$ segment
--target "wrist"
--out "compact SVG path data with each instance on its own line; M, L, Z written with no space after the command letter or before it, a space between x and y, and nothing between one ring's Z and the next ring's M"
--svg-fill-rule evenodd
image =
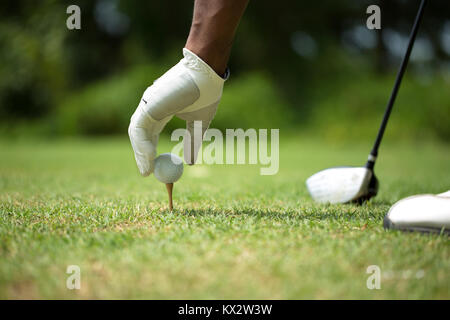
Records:
M192 44L188 42L184 48L188 50L193 53L205 63L220 77L226 79L227 67L228 60L230 53L230 48L225 50L219 50L211 48L211 46L197 46Z

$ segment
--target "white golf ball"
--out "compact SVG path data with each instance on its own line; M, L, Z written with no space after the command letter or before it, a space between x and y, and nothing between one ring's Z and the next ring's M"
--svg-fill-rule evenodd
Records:
M173 183L180 179L182 175L183 171L183 164L182 159L175 155L170 153L165 153L160 155L156 158L154 163L155 167L154 168L154 174L156 178L160 181L164 183Z

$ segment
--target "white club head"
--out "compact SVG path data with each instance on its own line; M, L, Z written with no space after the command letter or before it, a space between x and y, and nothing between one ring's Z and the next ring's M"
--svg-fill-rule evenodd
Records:
M372 196L376 195L378 184L374 174L370 169L363 167L337 167L323 170L313 175L307 179L306 184L308 190L311 196L316 202L333 204L338 203L345 203L367 199Z

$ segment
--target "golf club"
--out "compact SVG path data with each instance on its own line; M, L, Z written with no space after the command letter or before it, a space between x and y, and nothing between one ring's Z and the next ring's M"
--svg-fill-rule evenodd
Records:
M341 203L356 202L360 203L374 197L378 191L378 181L374 173L374 167L377 157L380 144L400 86L404 74L407 67L412 49L418 32L419 26L423 16L424 10L427 0L422 0L410 36L408 46L397 75L394 86L383 117L373 148L368 157L368 161L364 167L336 167L323 170L313 175L307 179L306 184L308 190L311 196L315 201L325 203Z

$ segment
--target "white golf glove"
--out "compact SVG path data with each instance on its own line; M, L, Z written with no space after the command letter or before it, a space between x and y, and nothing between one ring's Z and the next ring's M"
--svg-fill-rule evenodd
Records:
M141 175L147 176L153 172L159 136L164 127L171 119L175 115L186 121L187 132L184 137L184 157L187 164L194 164L205 132L213 118L216 112L218 104L221 98L224 82L228 76L228 71L224 78L216 74L212 68L192 52L184 47L183 52L184 58L146 89L136 110L131 119L128 131L137 164ZM194 121L202 125L201 137L194 137Z

